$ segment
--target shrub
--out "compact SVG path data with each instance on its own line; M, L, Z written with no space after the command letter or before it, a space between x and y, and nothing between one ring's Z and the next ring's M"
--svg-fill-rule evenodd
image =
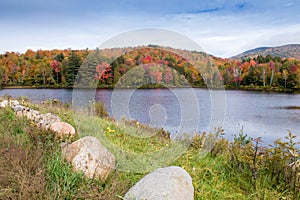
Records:
M104 104L105 103L99 102L95 102L94 104L95 114L96 116L104 118L108 118L109 117L109 113L108 113Z

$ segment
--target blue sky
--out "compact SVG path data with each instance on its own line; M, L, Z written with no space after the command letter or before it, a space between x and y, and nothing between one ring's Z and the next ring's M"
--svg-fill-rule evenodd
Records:
M249 49L264 46L274 46L292 43L300 43L300 0L254 0L250 1L234 0L229 1L221 0L111 0L79 0L54 0L50 1L32 0L0 0L0 53L7 51L16 51L23 52L27 49L63 49L68 48L77 49L94 48L111 37L130 30L141 28L159 28L172 30L185 35L195 41L207 52L220 57L229 57Z

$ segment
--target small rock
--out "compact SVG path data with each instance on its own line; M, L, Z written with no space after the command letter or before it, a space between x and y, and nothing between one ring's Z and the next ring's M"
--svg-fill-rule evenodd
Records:
M192 179L188 173L183 169L179 167L175 166L169 166L171 167L160 168L145 176L129 190L126 194L124 198L126 200L140 200L144 199L151 200L164 200L168 199L173 200L194 200L194 189L192 183Z
M55 132L59 137L63 138L67 136L68 137L74 137L76 132L73 126L65 122L55 122L51 124L47 126L46 125L46 129L49 129Z
M114 168L115 164L115 158L113 154L109 151L101 144L97 138L89 136L80 139L66 146L62 150L62 154L68 162L72 163L74 169L78 172L83 172L84 175L89 178L97 178L104 182L107 178Z
M19 105L15 105L11 107L15 110L13 111L17 112L21 111L25 108L23 106Z

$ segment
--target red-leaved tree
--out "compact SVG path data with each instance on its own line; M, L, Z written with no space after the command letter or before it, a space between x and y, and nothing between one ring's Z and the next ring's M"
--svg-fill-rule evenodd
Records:
M54 61L51 61L50 65L53 69L56 74L57 80L57 85L58 83L58 74L60 71L60 63L56 60L52 60Z
M96 67L96 72L95 79L101 81L102 83L109 78L112 77L112 72L111 74L112 70L110 64L106 62L103 62L99 64Z

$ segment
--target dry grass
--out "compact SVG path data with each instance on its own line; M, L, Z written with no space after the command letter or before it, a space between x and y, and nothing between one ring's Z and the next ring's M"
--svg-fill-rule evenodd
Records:
M45 195L46 191L45 190L46 181L45 183L45 172L43 164L41 160L42 156L42 150L33 148L31 149L19 147L11 143L9 147L5 149L1 149L0 154L0 180L1 192L0 197L6 199L42 199Z
M10 110L1 110L0 130L1 132L0 137L0 199L42 199L46 193L45 188L46 182L45 169L43 163L43 150L41 145L35 144L22 137L26 130L30 128L30 124L28 122L15 118ZM33 134L36 132L30 132Z

